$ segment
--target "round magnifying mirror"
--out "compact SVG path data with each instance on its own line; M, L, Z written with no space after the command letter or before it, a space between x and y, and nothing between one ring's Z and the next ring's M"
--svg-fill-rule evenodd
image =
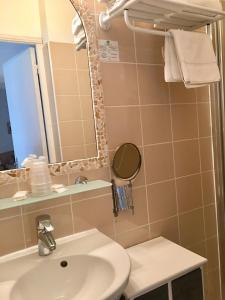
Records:
M124 180L130 180L134 179L137 175L140 169L141 165L141 155L139 150L136 145L135 145L131 143L124 143L117 149L113 159L112 168L114 173L116 177L121 179Z

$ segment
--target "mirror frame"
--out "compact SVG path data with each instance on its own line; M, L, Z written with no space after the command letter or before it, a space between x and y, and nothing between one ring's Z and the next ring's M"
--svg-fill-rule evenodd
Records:
M73 0L66 0L70 1L74 8L80 16L84 26L87 37L87 48L89 60L90 77L92 92L93 110L95 121L95 127L97 150L97 157L95 157L79 160L49 164L50 173L54 176L87 170L96 169L103 167L108 166L108 149L106 137L105 115L103 97L103 91L102 80L100 70L100 63L98 55L98 50L96 32L95 15L90 13L85 1ZM20 182L24 182L27 181L29 174L29 169L22 168L12 170L0 171L0 185L12 182L16 180Z

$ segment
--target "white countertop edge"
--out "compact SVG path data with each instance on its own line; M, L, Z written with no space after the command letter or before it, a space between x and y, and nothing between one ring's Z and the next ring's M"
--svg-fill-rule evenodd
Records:
M123 294L128 298L130 299L128 300L133 300L137 297L154 290L164 285L169 283L170 282L191 272L197 269L202 267L202 264L201 264L193 267L184 271L184 272L177 273L175 276L166 278L163 280L149 286L145 288L141 289L136 293L129 294L125 289L125 292Z
M145 293L155 289L184 275L203 266L207 261L207 259L185 248L162 237L157 238L153 239L126 249L131 259L131 263L135 260L138 265L138 268L131 268L130 278L127 286L124 292L124 295L131 300ZM184 263L185 266L180 269L176 267L176 271L169 270L167 275L163 274L161 279L155 280L150 279L148 283L143 276L146 276L147 272L151 273L155 271L151 269L151 261L149 261L149 265L147 265L148 261L141 255L147 244L149 252L151 251L151 243L155 247L157 246L157 242L163 243L167 246L173 247L174 251L174 258L179 261L179 257L176 257L176 250L180 253L184 254L187 258L190 257L190 263ZM151 259L154 260L155 250L154 248ZM160 251L162 251L163 244L160 245L161 248ZM170 256L168 259L173 260ZM132 259L132 256L136 257Z

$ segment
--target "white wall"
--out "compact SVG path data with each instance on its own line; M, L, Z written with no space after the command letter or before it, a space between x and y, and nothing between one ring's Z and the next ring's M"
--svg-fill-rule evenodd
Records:
M41 31L39 11L39 0L0 0L0 35L8 35L20 37L37 38L41 38ZM55 1L56 2L59 0Z
M71 30L71 26L72 20L76 13L74 8L69 0L0 0L0 36L11 36L20 38L27 37L28 39L33 38L39 39L43 37L50 41L72 43L73 41L73 36Z
M42 9L45 9L45 20L42 20L42 25L47 27L42 29L44 29L46 38L50 41L58 42L71 43L73 42L72 28L71 24L76 12L74 8L69 0L41 0L42 4ZM43 16L44 14L42 14L42 18Z

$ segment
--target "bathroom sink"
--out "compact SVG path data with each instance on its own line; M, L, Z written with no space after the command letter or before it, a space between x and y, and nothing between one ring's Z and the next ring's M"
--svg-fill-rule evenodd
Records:
M51 255L44 257L37 256L37 247L30 248L0 258L0 299L9 300L94 300L114 300L119 298L127 284L130 270L130 260L124 249L115 242L97 230L94 229L57 240L57 248Z
M60 259L51 260L48 264L42 263L39 266L28 272L19 279L12 289L10 299L15 300L41 300L86 299L99 299L111 284L114 276L114 270L110 263L103 259L94 256L84 255L74 255L76 256L64 257ZM105 276L100 280L99 280L103 274Z

